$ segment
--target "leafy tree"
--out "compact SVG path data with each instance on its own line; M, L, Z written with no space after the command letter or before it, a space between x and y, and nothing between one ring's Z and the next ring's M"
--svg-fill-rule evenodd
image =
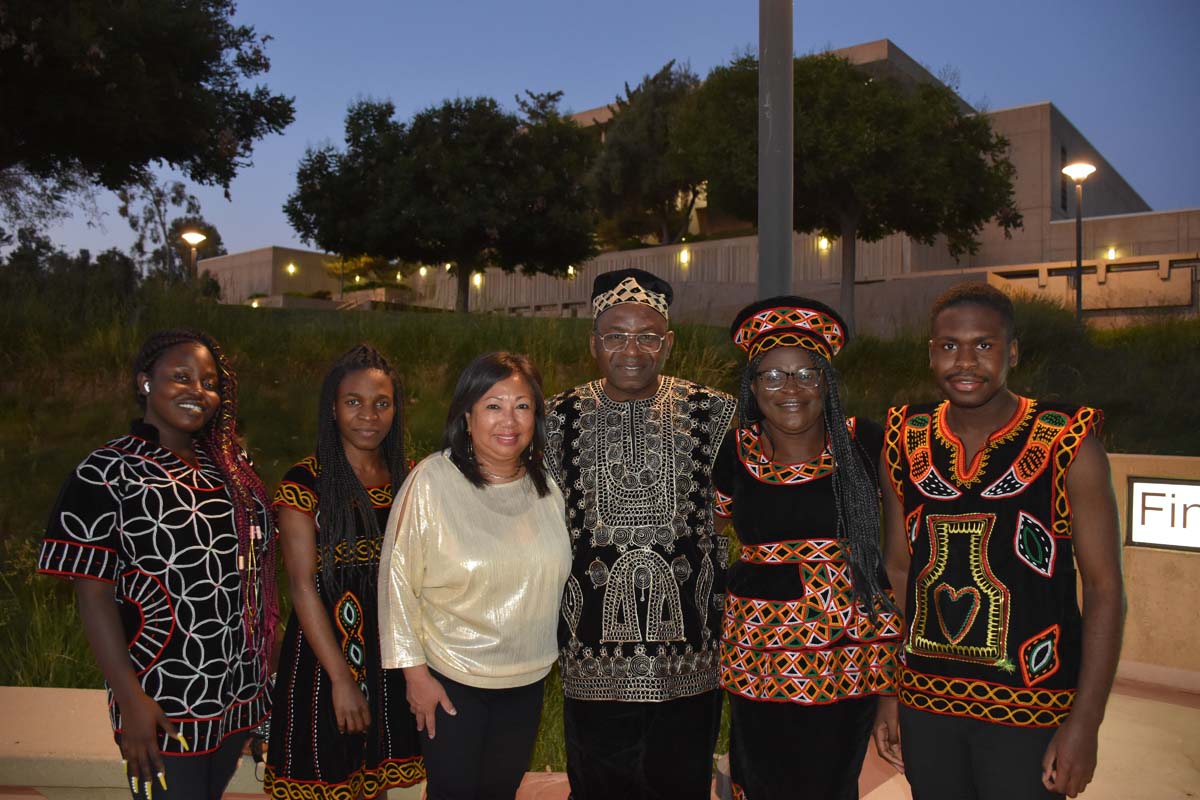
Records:
M170 164L198 184L228 186L239 170L249 164L253 144L268 134L280 132L294 119L293 100L248 82L270 70L264 46L269 38L233 21L235 0L143 0L133 3L86 0L51 2L44 0L4 0L0 5L0 151L0 183L18 184L33 198L68 200L63 188L97 185L114 190L143 180L154 162ZM23 221L38 222L37 214Z
M182 280L188 276L187 261L179 259L178 251L171 243L171 207L182 208L188 216L200 214L199 200L187 191L186 185L178 181L159 183L154 176L148 174L135 183L118 192L119 205L118 212L128 223L137 236L132 251L148 268L171 280Z
M112 308L130 308L140 284L139 272L134 259L114 248L101 253L95 258L85 249L72 256L57 247L47 238L31 228L23 228L17 231L15 246L0 261L0 293L7 297L36 298L60 315L74 319L86 319L96 315L111 315Z
M677 241L686 233L688 221L704 180L691 159L684 158L676 112L700 82L689 67L670 61L653 75L647 75L635 89L625 85L625 96L616 98L611 119L603 125L604 143L589 176L610 239L620 240L652 233L663 244Z
M557 112L558 92L519 100L522 116L504 113L491 98L455 99L417 113L407 124L395 121L392 103L364 101L353 105L347 115L344 153L330 146L306 152L297 171L297 188L283 208L301 239L347 258L366 256L417 263L451 264L457 279L457 309L467 311L471 273L492 264L508 271L565 275L567 267L594 254L591 208L581 182L595 146L588 134Z
M800 232L815 232L842 240L841 312L854 327L854 283L857 240L874 241L899 231L927 245L944 235L951 256L977 252L982 226L993 220L1008 234L1023 222L1012 195L1015 168L1008 157L1008 140L992 131L986 116L963 114L952 91L941 83L904 86L889 78L873 77L833 53L796 58L794 78L795 127L793 227ZM710 202L750 220L757 217L757 60L752 56L743 56L713 70L684 113L689 138L688 152L708 176Z

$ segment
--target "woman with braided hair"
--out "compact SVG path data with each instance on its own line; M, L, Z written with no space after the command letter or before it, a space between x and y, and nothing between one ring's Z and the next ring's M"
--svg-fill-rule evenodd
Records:
M407 476L399 378L383 356L369 345L359 344L340 357L324 379L318 403L316 452L287 471L274 497L293 605L282 647L274 700L280 711L272 722L264 787L271 798L310 798L367 799L385 795L388 789L416 784L425 778L415 722L407 704L403 672L381 669L375 592L381 544L393 497Z
M846 342L846 325L832 308L808 298L784 296L756 302L739 312L730 333L749 359L743 374L737 435L724 439L713 472L717 514L732 520L742 546L739 560L730 568L721 647L721 680L731 700L731 773L735 797L753 800L788 797L835 799L858 798L858 781L879 695L893 694L901 623L881 567L879 490L874 476L882 445L882 429L872 421L845 417L831 360Z
M149 337L135 359L132 378L135 399L144 412L129 432L87 455L67 480L51 515L39 557L39 571L73 580L83 627L108 687L110 714L134 797L198 800L217 800L232 776L249 733L269 714L268 663L278 616L274 580L274 525L267 492L236 439L237 380L218 343L201 332L165 329Z

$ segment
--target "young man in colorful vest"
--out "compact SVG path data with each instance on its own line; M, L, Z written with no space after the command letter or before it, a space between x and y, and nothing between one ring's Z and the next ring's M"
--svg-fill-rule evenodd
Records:
M573 799L618 798L625 800L702 800L710 794L713 751L722 710L717 671L729 540L714 532L712 466L737 406L733 397L691 382L661 374L675 338L667 323L672 290L667 282L643 270L625 269L598 275L592 294L594 325L589 345L602 377L551 398L547 403L547 465L565 496L574 563L563 596L559 638L568 773Z
M874 732L879 753L906 773L916 800L1014 800L1078 795L1090 782L1096 764L1097 736L1118 661L1124 614L1118 521L1106 453L1098 438L1103 415L1098 409L1022 398L1006 387L1007 374L1018 362L1012 303L1001 291L979 283L956 286L936 300L931 316L930 365L944 402L889 409L881 471L885 512L887 569L894 586L903 588L907 627L898 699L883 700ZM1076 599L1077 576L1082 588L1083 614Z

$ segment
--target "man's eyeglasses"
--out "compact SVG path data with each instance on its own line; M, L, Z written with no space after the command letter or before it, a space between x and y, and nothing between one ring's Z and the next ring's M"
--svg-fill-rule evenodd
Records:
M777 391L783 389L788 379L792 378L799 387L810 389L815 389L820 386L821 372L818 368L803 368L793 371L788 371L777 369L770 369L757 372L755 376L762 388L768 391Z
M595 333L600 340L604 350L611 353L621 352L626 349L630 340L634 341L638 350L650 354L658 353L662 348L666 336L653 333L626 333L614 332L605 334Z

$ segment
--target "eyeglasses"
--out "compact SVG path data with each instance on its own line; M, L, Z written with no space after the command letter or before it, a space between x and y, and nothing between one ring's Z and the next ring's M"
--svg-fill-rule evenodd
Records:
M634 341L639 351L650 354L658 353L662 348L666 336L653 333L624 333L616 332L604 334L596 332L596 336L600 339L604 350L611 353L621 352L626 349L630 340Z
M821 372L818 368L801 368L794 371L788 371L777 369L770 369L757 372L755 376L762 388L768 391L777 391L783 389L788 379L792 378L798 386L807 389L815 389L820 386Z

